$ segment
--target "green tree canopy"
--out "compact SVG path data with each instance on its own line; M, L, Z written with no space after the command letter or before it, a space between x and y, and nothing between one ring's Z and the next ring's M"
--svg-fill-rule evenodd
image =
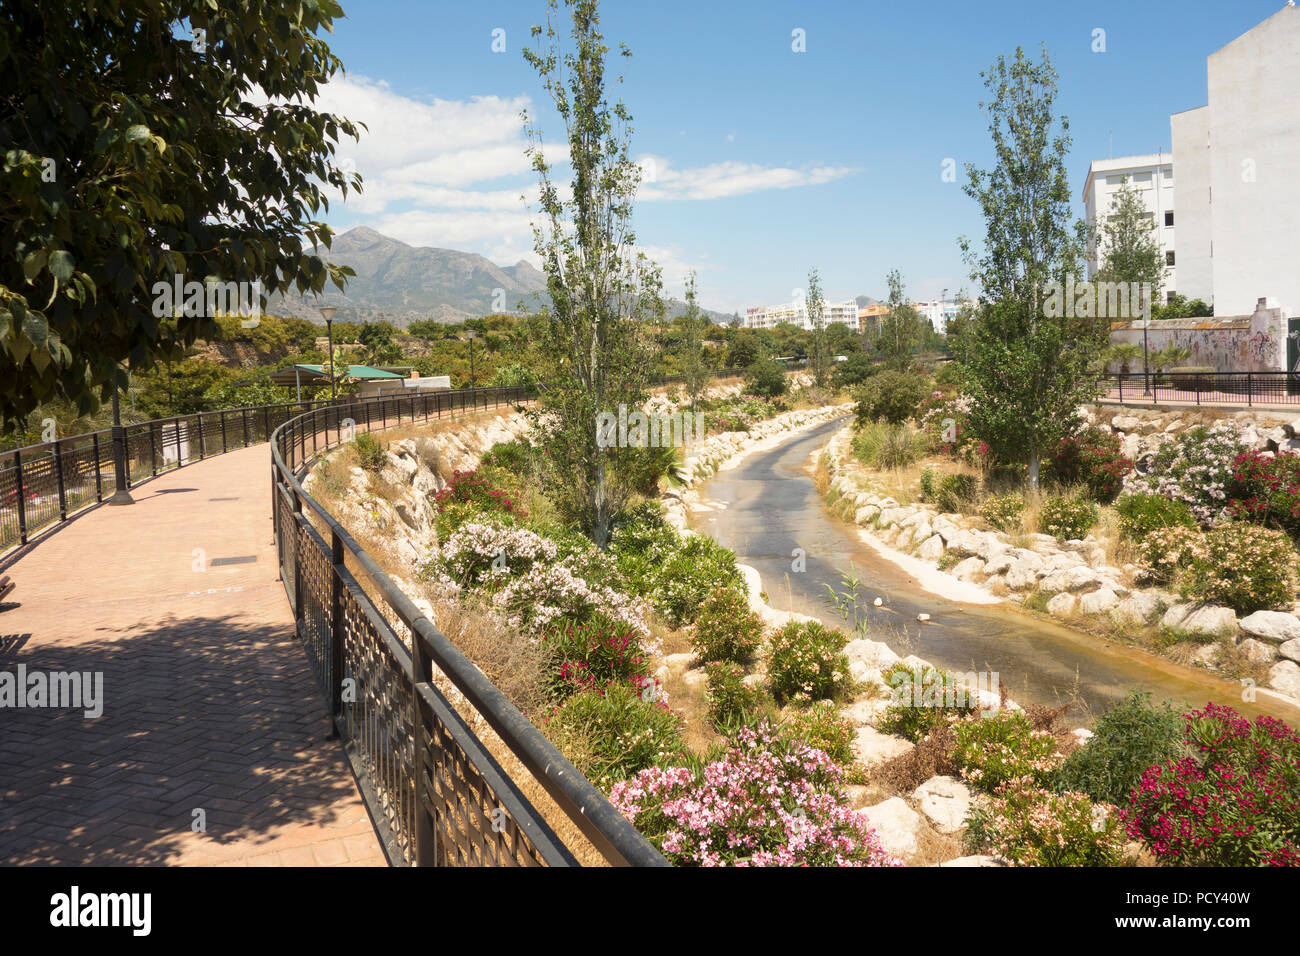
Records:
M88 410L126 379L122 361L139 370L213 332L212 314L181 314L167 337L154 307L157 283L220 281L261 285L262 291L320 291L328 280L341 289L350 269L327 262L315 250L330 246L332 231L315 217L328 206L322 184L359 189L361 177L341 172L332 162L339 138L359 136L357 125L310 106L321 86L342 67L319 34L344 14L335 0L80 0L59 4L21 2L0 4L0 138L4 151L0 198L0 414L6 425L46 400L63 397Z

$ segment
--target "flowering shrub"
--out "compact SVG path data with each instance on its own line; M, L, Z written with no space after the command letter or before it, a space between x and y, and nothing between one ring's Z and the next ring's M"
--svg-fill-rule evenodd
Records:
M1114 866L1121 860L1123 832L1114 806L1094 802L1087 795L1074 792L1054 793L1036 785L1032 776L1018 776L1003 783L971 816L969 839L980 849L988 848L998 857L1013 865L1047 867L1078 866Z
M1278 452L1275 456L1256 451L1248 451L1237 457L1227 490L1230 500L1229 509L1235 517L1283 530L1294 539L1300 537L1300 455L1290 452Z
M1055 737L1048 730L1034 730L1029 720L1021 711L1002 711L996 714L965 719L955 725L957 743L954 758L964 777L975 786L988 792L996 792L1000 786L1016 778L1026 777L1036 785L1047 784L1063 761Z
M1040 530L1061 540L1082 539L1097 522L1099 516L1097 506L1092 502L1083 498L1064 496L1053 496L1044 501L1040 511L1039 522Z
M762 620L749 609L748 601L739 591L729 588L720 588L712 592L699 608L691 638L694 650L702 661L728 661L742 663L751 659L761 643L763 632Z
M653 686L657 700L665 700L656 680L649 675L640 633L623 622L598 612L586 623L559 621L542 633L542 641L547 660L546 677L550 696L559 702L582 690L594 690L602 693L611 682L629 683L639 691Z
M522 510L505 491L498 489L476 471L463 472L456 470L444 488L433 495L433 503L439 512L454 503L467 504L482 512L492 513L496 512L523 517Z
M628 778L649 767L679 760L687 751L681 737L682 719L652 694L626 683L612 682L601 691L586 690L573 694L544 721L544 731L566 757L596 786L607 792L617 782Z
M919 404L916 414L916 418L933 451L954 457L972 441L968 423L969 413L973 405L973 399L968 395L935 390Z
M1262 716L1251 722L1229 707L1211 705L1186 715L1185 739L1196 755L1149 768L1143 776L1124 815L1129 836L1144 841L1162 863L1178 865L1256 866L1300 866L1300 734L1274 718Z
M1169 584L1174 582L1182 570L1190 566L1194 557L1205 555L1205 536L1198 528L1176 527L1156 528L1149 532L1138 545L1139 564L1146 574L1158 583Z
M1227 524L1205 533L1203 549L1193 548L1190 566L1180 581L1180 590L1184 597L1200 601L1228 606L1243 614L1265 609L1290 608L1296 596L1296 555L1290 538L1283 532L1248 524Z
M891 692L891 703L877 724L877 729L884 733L899 735L914 742L919 742L938 726L951 723L960 717L973 713L978 708L978 696L958 686L954 678L934 668L912 669L905 661L898 661L882 674L882 679Z
M980 511L981 516L996 529L1006 532L1013 531L1019 528L1025 507L1023 497L1015 492L990 496L982 505Z
M745 671L741 665L724 661L714 661L706 664L707 686L707 699L710 720L716 729L721 730L752 721L770 709L769 703L761 688L744 683Z
M765 721L756 728L741 728L722 757L697 771L685 767L651 768L612 788L611 802L677 866L896 866L902 863L884 852L864 816L847 806L841 789L842 771L827 754L781 733Z
M781 726L784 731L814 748L824 752L851 775L855 759L854 744L856 737L856 726L852 721L841 715L834 704L822 701L815 703L806 710L793 712Z
M1134 462L1121 454L1119 435L1090 428L1072 437L1062 438L1049 462L1049 472L1060 482L1070 485L1081 484L1086 486L1091 497L1100 503L1110 503L1122 489L1125 476L1132 471Z
M1147 476L1131 475L1125 481L1126 490L1157 495L1172 500L1186 502L1200 526L1209 526L1220 522L1227 516L1229 505L1227 488L1235 469L1237 457L1249 449L1240 426L1235 420L1226 419L1209 426L1197 426L1186 431L1176 440L1165 442L1156 453Z
M616 524L611 537L611 550L626 588L642 596L674 628L693 622L706 598L718 588L741 588L743 580L736 566L734 552L718 544L709 536L699 535L684 538L665 522L657 505L647 503Z
M1185 501L1168 499L1159 495L1144 493L1130 493L1120 496L1115 505L1119 518L1122 533L1131 541L1141 543L1151 533L1159 529L1177 527L1196 528L1196 520L1189 506Z
M791 702L802 705L824 698L836 699L844 695L850 685L848 661L842 652L847 640L842 633L814 621L797 622L792 620L772 636L767 675L770 690L779 703Z
M529 629L541 629L562 617L584 622L598 609L644 634L649 634L642 617L640 603L604 584L589 580L580 573L602 565L601 576L612 575L612 564L593 547L561 556L557 543L526 528L509 527L501 521L466 522L441 544L425 571L447 594L480 593L488 598L492 606L503 612L511 626Z

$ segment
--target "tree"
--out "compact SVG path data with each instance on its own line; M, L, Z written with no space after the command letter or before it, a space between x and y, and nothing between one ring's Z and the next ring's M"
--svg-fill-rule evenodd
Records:
M826 385L829 377L829 360L827 355L825 325L825 302L818 271L815 267L808 272L808 287L806 297L806 306L808 319L812 335L810 354L812 371L816 385L820 387Z
M525 60L535 69L565 126L572 177L570 198L561 197L542 151L540 129L529 123L529 154L540 181L540 216L534 225L535 247L542 260L550 302L543 326L545 351L555 359L555 367L538 411L549 423L543 482L563 513L580 523L601 549L607 545L611 519L636 489L615 463L623 448L602 439L597 427L600 414L617 414L621 405L634 410L644 399L651 356L639 326L663 312L659 271L636 248L631 224L633 199L639 180L639 167L629 158L630 116L621 101L611 105L606 98L606 56L596 0L564 0L571 13L573 50L563 51L554 23L558 0L549 0L546 26L531 29L538 46L524 51Z
M123 360L138 372L213 333L213 309L193 301L165 328L154 305L175 281L241 283L251 299L259 281L262 293L320 291L328 280L341 289L351 270L325 261L315 250L330 246L332 231L315 217L328 203L322 185L360 189L360 176L345 174L332 163L339 138L360 135L357 125L309 105L341 64L318 35L343 14L335 0L76 0L71 7L25 2L0 5L0 138L5 150L0 179L0 417L8 425L41 402L62 396L87 411L127 381Z
M889 296L888 300L889 312L881 321L880 329L875 338L874 347L887 366L896 369L905 369L912 364L914 348L921 339L921 327L919 315L906 295L902 277L898 270L893 270L888 275Z
M1131 364L1143 356L1143 350L1141 346L1131 343L1118 343L1113 345L1107 350L1106 357L1107 362L1116 362L1120 364L1120 371L1125 374L1129 373Z
M1140 195L1129 183L1128 177L1124 177L1123 182L1112 198L1110 209L1101 226L1101 266L1096 276L1097 282L1136 283L1149 287L1150 302L1159 301L1166 270L1164 258L1154 234L1155 224Z
M708 378L708 371L705 365L700 335L702 321L700 317L696 296L696 280L695 273L691 272L688 277L685 290L686 308L684 319L685 324L681 366L686 392L691 401L691 411L695 412L698 398L702 393Z
M1158 305L1153 309L1152 319L1166 319L1199 317L1209 317L1213 315L1213 308L1200 298L1188 300L1185 296L1175 293L1170 296L1166 304L1162 306Z
M762 351L756 330L751 329L736 329L727 350L726 367L734 369L747 368L762 356Z
M758 360L746 369L745 378L748 390L754 394L769 399L779 397L787 391L788 383L784 368L778 363L770 359Z
M1041 62L1031 62L1018 47L1011 63L1003 56L982 76L994 99L981 105L987 114L997 163L991 171L978 170L968 163L966 193L978 202L986 225L985 243L979 254L964 237L960 245L981 293L977 313L963 324L952 346L974 404L969 414L971 428L1001 459L1026 461L1030 486L1037 489L1042 453L1077 428L1077 406L1099 397L1098 375L1093 359L1105 346L1108 328L1093 319L1050 314L1045 305L1051 285L1079 275L1086 229L1081 221L1070 225L1071 191L1064 160L1070 146L1067 118L1061 117L1058 132L1053 111L1058 78L1044 49Z
M365 364L372 366L388 365L398 362L402 356L401 348L393 341L394 328L388 323L367 323L362 326L356 341L362 346L362 356Z

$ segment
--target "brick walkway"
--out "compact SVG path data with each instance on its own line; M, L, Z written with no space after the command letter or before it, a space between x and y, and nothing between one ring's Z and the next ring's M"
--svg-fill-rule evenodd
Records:
M270 454L264 444L197 463L136 487L134 506L95 508L56 530L6 569L18 586L0 616L0 670L103 672L103 716L87 720L79 709L0 709L0 863L243 865L385 865L383 854L339 745L327 739L326 710L299 644L277 570L270 518ZM196 809L206 814L206 832L195 832ZM197 571L195 549L203 549L207 570Z

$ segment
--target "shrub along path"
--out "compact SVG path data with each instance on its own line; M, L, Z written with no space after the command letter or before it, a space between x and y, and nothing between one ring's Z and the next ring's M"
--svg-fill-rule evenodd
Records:
M255 865L385 864L385 859L340 746L329 738L325 707L299 643L278 573L270 519L269 446L262 444L190 465L136 487L134 506L93 508L49 535L5 570L18 585L0 616L0 682L39 672L72 671L102 675L102 717L87 719L80 708L4 708L0 715L0 863Z

